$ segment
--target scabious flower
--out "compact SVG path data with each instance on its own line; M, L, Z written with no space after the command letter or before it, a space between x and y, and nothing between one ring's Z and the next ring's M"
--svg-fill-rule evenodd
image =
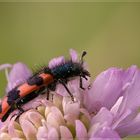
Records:
M9 117L6 122L0 124L0 140L36 140L34 139L41 140L67 140L65 139L71 140L75 139L82 140L97 140L95 139L119 140L122 138L132 135L140 135L140 115L139 111L140 101L140 71L136 66L132 66L126 70L117 68L110 68L98 75L94 81L90 83L91 79L83 80L83 84L86 90L79 89L79 78L74 78L76 79L70 81L67 86L74 96L75 101L73 102L69 96L67 92L62 85L58 85L56 91L50 93L54 95L52 100L46 101L46 95L41 95L24 105L22 109L27 110L18 118L20 119L15 119L16 116L10 119L12 115L17 113L18 110L14 111ZM8 80L8 84L6 90L7 92L13 88L13 87L26 81L31 74L31 71L23 63L17 63L12 66L8 64L0 67L1 69L11 67L11 71L7 76ZM60 57L54 59L49 62L49 67L52 67L66 61L64 57ZM78 58L77 54L74 50L70 50L71 58L73 62L78 62Z

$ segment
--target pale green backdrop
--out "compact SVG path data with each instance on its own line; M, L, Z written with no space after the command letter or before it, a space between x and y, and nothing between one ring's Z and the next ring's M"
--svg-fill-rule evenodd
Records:
M46 63L52 58L61 55L68 56L68 50L72 48L76 49L80 53L85 49L88 53L86 59L89 64L90 70L93 76L97 75L99 73L108 67L117 66L125 68L133 64L140 65L140 27L140 3L123 3L125 2L118 3L112 2L105 3L101 2L85 3L70 3L58 2L48 3L50 2L42 3L0 3L0 64L7 63L14 63L18 61L21 61L25 63L30 67L34 67L34 65L42 64ZM0 87L3 88L3 78L1 81Z
M14 63L20 61L25 63L31 68L35 67L35 65L43 64L47 64L50 59L57 56L61 55L68 56L68 52L70 48L76 49L80 53L85 49L88 53L86 60L89 65L90 71L94 79L97 74L106 69L113 66L126 68L134 64L140 66L140 3L128 2L130 3L122 2L106 2L80 3L72 2L74 3L66 2L68 3L60 2L56 3L56 2L51 3L47 2L43 3L39 2L37 3L33 2L27 3L11 3L0 3L0 64L7 63ZM4 79L4 71L0 75L0 94L3 95L6 82Z

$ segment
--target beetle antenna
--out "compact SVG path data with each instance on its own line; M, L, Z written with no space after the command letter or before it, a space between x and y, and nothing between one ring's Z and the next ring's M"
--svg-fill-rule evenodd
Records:
M83 58L87 53L86 51L82 51L84 52L82 53L80 61L81 61L81 65L82 65L84 61Z

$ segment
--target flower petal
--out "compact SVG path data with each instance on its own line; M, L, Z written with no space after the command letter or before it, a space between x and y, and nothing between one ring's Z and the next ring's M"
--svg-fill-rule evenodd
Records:
M4 124L0 119L0 130L4 125ZM1 105L1 101L0 103Z
M61 140L65 140L68 139L69 140L73 140L73 137L70 131L67 127L63 126L60 126L60 130Z
M24 120L23 122L22 120L21 126L24 134L27 140L28 139L36 139L37 130L34 125L30 122L26 120Z
M51 60L50 60L49 64L49 68L53 68L61 64L65 63L65 59L64 56L59 56L61 57L54 58Z
M7 93L9 91L18 85L24 82L26 81L24 80L26 80L31 76L32 72L28 69L26 65L20 62L19 62L15 64L14 64L9 74L8 79L8 84L6 89Z
M41 121L43 118L43 116L39 113L36 111L30 111L26 112L26 114L28 118L29 121L33 123L31 124L35 124L33 125L37 128L41 125Z
M68 81L67 86L70 91L73 95L75 97L76 97L77 100L81 101L82 104L84 97L84 93L86 95L88 87L90 83L90 82L89 78L88 80L82 79L83 85L85 89L85 90L80 89L80 87L79 82L80 84L79 78L74 78L76 79L70 79L72 80ZM69 95L67 91L63 85L62 84L58 84L55 92L59 94L60 95L65 96L69 96Z
M91 121L91 124L99 123L103 124L101 123L106 123L107 125L111 125L111 124L113 120L113 116L110 111L103 107L104 108L101 108L99 112L98 111L97 115L94 116Z
M56 117L58 122L60 123L58 124L65 124L65 121L61 112L57 107L51 107L51 113L53 113L55 117Z
M70 54L72 62L78 62L78 54L77 53L74 49L70 49Z
M63 104L64 115L69 115L70 114L74 116L78 116L80 112L80 102L76 101L77 102L73 102L72 103L71 98L65 97L63 99L62 106Z
M22 113L22 118L20 115L19 121L24 134L27 140L28 138L29 140L32 139L36 139L37 130L36 127L31 123L33 122L31 122L26 118L27 116L23 114Z
M101 73L96 79L93 83L91 88L87 94L86 93L85 100L85 104L89 111L91 112L95 112L99 111L102 106L107 107L109 110L112 107L120 96L122 91L123 82L122 78L123 74L123 69L111 68Z
M9 123L8 128L8 132L11 137L18 137L23 138L24 136L24 135L19 124L12 119Z
M133 65L131 67L127 69L124 73L123 79L124 85L131 82L134 76L136 71L138 70L137 66Z
M15 137L17 138L13 138L10 140L25 140L25 138L21 138ZM7 139L6 138L6 140L7 140Z
M80 102L79 101L73 102L72 103L71 98L65 97L63 97L63 102L62 102L64 114L65 121L66 119L69 123L74 124L75 124L75 120L79 118L78 117L80 113Z
M0 71L7 68L11 68L12 66L13 65L6 63L8 64L4 64L0 65Z
M91 136L90 140L94 139L95 140L99 140L100 137L100 140L105 140L103 139L112 140L121 140L121 139L117 133L117 132L113 130L109 127L102 127L104 128L100 128L96 133L93 133L95 134Z
M132 121L132 118L130 122L129 120L126 124L126 122L121 124L120 126L116 128L116 130L122 138L123 137L130 135L137 135L138 134L139 136L140 132L140 112Z
M48 131L46 127L44 126L40 127L39 126L36 136L37 136L37 140L47 140L48 136Z
M120 98L119 96L119 98L111 109L110 112L114 114L115 116L117 113L119 108L121 103L122 103L123 97L122 95Z
M46 120L47 118L47 124L49 124L49 125L58 129L59 129L59 125L63 125L65 123L61 113L56 107L52 107L50 113L48 114Z
M80 120L77 120L75 121L76 125L76 138L79 140L87 140L88 138L87 130L86 129L84 125Z
M59 140L59 135L56 129L57 128L50 128L48 131L48 140Z
M7 133L1 133L0 136L0 140L11 140L10 134L9 136Z
M120 106L119 111L120 115L122 112L125 112L125 110L130 109L135 111L136 110L140 107L140 99L139 101L140 97L140 84L139 86L140 80L140 70L137 70L135 73L135 74L132 81L126 91L125 91L123 100L121 105Z

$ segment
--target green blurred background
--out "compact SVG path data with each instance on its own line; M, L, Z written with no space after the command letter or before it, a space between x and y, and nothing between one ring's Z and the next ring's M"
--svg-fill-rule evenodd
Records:
M99 73L109 67L116 66L125 68L133 64L140 65L140 23L140 3L128 2L130 3L122 2L121 3L109 2L105 3L101 2L84 3L56 2L51 3L49 2L42 2L34 3L36 2L24 3L11 3L0 3L0 64L7 63L14 63L20 61L25 63L32 68L36 65L43 64L47 64L50 59L57 56L63 55L68 57L68 52L70 48L76 49L80 53L85 49L88 53L86 60L89 65L90 71L94 77ZM3 71L0 75L0 90L2 95L5 86L4 73Z
M63 55L68 57L68 52L70 48L76 49L80 54L84 49L89 53L86 57L86 61L88 62L90 71L94 78L97 74L106 69L113 66L126 68L133 64L140 66L140 3L128 2L130 3L123 2L119 3L111 2L105 3L101 2L99 3L95 2L91 3L70 3L58 2L48 3L50 2L42 3L0 3L0 64L7 63L14 63L20 61L26 63L31 69L37 65L42 64L47 64L50 59L57 56ZM3 95L6 82L4 72L0 72L0 94Z

